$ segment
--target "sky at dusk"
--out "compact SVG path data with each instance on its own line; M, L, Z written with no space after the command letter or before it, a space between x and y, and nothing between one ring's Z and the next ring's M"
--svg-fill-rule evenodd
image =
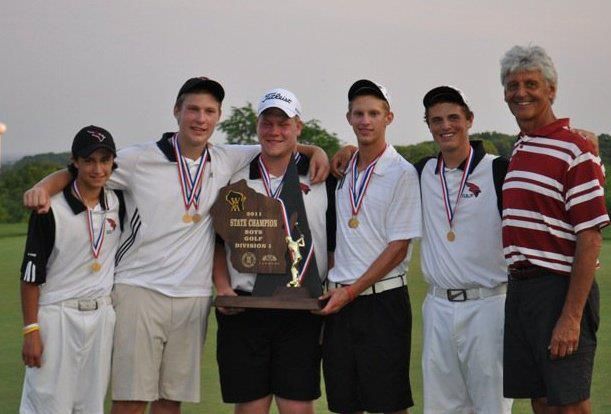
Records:
M304 120L315 119L345 142L354 142L353 134L345 118L348 88L356 79L367 78L383 83L390 92L395 120L386 133L391 144L411 144L431 139L423 119L422 97L430 88L447 83L463 90L476 116L472 132L495 130L506 133L516 133L515 121L503 102L499 73L499 59L513 44L539 44L552 56L559 74L558 96L554 107L557 117L572 117L573 125L602 133L611 133L611 49L608 44L611 33L611 1L446 0L413 1L311 0L306 2L279 0L171 1L149 0L145 2L125 1L30 0L21 2L3 1L0 15L0 120L9 127L2 139L2 160L11 160L26 154L67 151L76 132L85 125L97 124L110 130L119 146L159 139L161 132L174 130L177 125L171 113L178 89L188 77L205 75L222 82L226 91L223 120L233 107L256 101L268 89L281 86L294 92L302 102ZM223 142L223 134L216 132L212 142Z

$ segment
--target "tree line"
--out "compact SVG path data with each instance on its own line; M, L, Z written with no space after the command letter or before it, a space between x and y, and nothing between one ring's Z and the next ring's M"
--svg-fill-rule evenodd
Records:
M22 193L43 177L54 171L65 167L70 161L70 152L48 153L25 157L11 165L3 167L0 173L0 223L14 223L27 221L29 214L22 206ZM227 143L234 144L248 144L257 143L256 128L256 114L252 104L248 103L242 107L232 107L230 116L219 124L217 128L225 134ZM343 144L337 135L324 129L318 120L312 119L305 122L299 142L320 146L330 157L336 153ZM470 134L471 139L483 141L487 152L509 157L516 137L493 131ZM439 152L436 145L432 140L412 145L395 146L398 152L409 161L414 163L426 156L434 156ZM611 134L600 134L599 139L600 156L605 166L611 166ZM611 179L606 182L606 197L607 209L611 212Z

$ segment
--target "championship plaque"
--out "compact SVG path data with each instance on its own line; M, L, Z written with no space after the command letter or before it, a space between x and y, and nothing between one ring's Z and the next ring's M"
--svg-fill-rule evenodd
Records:
M226 307L316 310L322 308L318 296L323 290L302 285L298 277L300 264L303 258L300 249L304 245L303 238L291 238L290 234L299 218L297 212L290 213L288 222L289 228L287 232L283 204L278 200L256 192L247 185L246 180L240 180L221 189L218 197L211 209L214 229L230 248L230 261L234 268L241 273L255 273L257 278L252 296L216 296L215 306ZM320 288L320 280L315 282Z

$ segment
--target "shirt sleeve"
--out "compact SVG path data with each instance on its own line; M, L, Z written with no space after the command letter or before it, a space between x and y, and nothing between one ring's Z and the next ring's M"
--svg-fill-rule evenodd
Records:
M569 217L569 221L574 228L575 233L591 228L601 228L609 224L609 217L606 208L604 192L604 174L600 162L600 158L595 156L590 152L586 151L577 156L572 162L567 172L565 190L565 204Z
M55 222L51 208L47 214L38 214L34 211L30 217L25 250L21 270L21 280L25 282L34 283L38 285L45 283L46 279L46 271L47 263L53 249L55 238Z
M108 188L115 190L127 190L131 187L130 179L133 175L137 162L138 157L142 150L142 148L134 146L122 149L117 152L117 156L115 160L117 167L112 173L110 178L107 184Z
M403 171L396 183L392 200L386 218L386 233L388 236L388 242L399 240L408 240L421 237L421 228L422 224L421 211L421 200L418 173L410 163L408 167Z
M225 150L228 160L228 167L230 170L232 175L240 171L252 161L260 152L260 145L239 145L221 144L217 144L217 146Z

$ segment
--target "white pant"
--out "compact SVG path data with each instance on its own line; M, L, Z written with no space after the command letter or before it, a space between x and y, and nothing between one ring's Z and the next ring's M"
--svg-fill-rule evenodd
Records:
M423 353L422 357L424 404L424 412L428 414L439 413L487 413L511 413L512 400L503 398L503 343L505 295L499 295L486 298L461 302L454 302L427 294L423 306Z
M42 366L38 368L26 368L20 411L21 414L49 414L64 413L103 414L103 406L109 379L115 315L111 302L91 311L81 311L61 303L41 306L38 313L41 337L43 343Z

